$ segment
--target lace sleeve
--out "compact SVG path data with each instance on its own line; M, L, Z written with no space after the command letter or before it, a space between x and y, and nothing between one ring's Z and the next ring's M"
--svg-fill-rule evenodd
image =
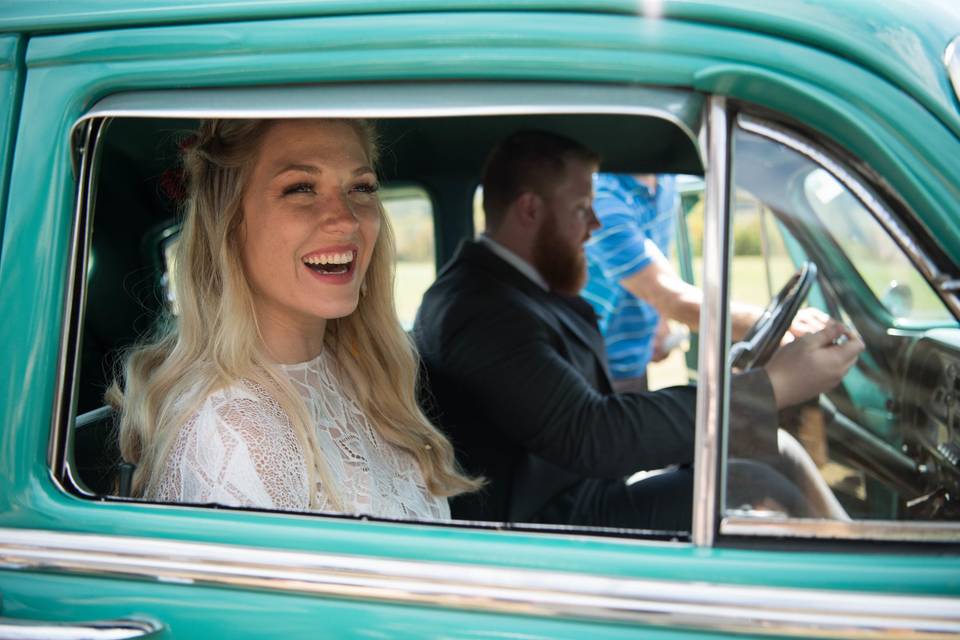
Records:
M217 503L225 505L296 511L309 511L308 479L302 450L286 415L274 401L265 395L229 391L215 394L204 403L199 412L184 425L174 445L159 483L156 500L168 502Z

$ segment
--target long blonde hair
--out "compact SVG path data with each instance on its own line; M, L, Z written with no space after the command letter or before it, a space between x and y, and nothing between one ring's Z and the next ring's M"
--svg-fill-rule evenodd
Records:
M286 413L303 450L310 482L311 504L317 504L317 483L339 511L344 507L318 443L304 402L283 373L265 355L257 324L252 294L240 261L239 228L242 218L242 198L262 139L273 120L209 120L200 125L193 143L185 146L183 161L187 182L187 196L173 279L178 315L162 317L153 336L131 349L124 360L122 390L115 380L106 397L120 411L120 447L124 460L137 464L132 489L134 496L150 495L156 488L165 462L181 429L210 394L244 380L264 387ZM366 291L352 315L327 321L324 342L358 405L385 440L411 453L420 465L428 490L436 496L450 496L477 489L483 482L463 475L457 467L451 443L426 419L416 402L417 360L412 343L399 324L393 299L394 237L388 221L384 215L365 279ZM374 166L378 153L372 126L365 121L350 121Z

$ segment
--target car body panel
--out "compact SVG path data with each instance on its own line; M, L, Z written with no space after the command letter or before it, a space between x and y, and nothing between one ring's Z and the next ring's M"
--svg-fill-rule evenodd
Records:
M946 121L957 122L957 100L940 68L946 43L957 35L960 11L948 0L920 5L908 2L873 3L866 0L842 3L821 0L799 3L783 0L759 4L748 0L653 2L630 0L607 0L588 2L581 0L528 0L519 3L482 0L459 0L445 3L432 0L359 2L351 0L317 3L310 0L288 0L262 5L252 3L239 6L228 0L216 0L199 5L181 0L151 0L133 5L124 2L80 1L66 5L52 1L13 0L0 18L0 31L49 32L265 18L308 17L402 12L533 11L604 13L670 18L724 25L808 44L856 62L889 79L940 112Z
M4 168L0 173L0 239L3 233L3 222L5 217L9 169L12 164L14 134L20 113L19 106L22 92L24 39L19 36L5 35L0 37L0 162Z
M960 595L960 556L947 547L839 544L833 548L701 548L687 543L408 524L89 500L66 493L50 473L47 446L55 414L62 343L77 176L70 137L76 122L100 99L123 92L309 83L508 82L565 82L682 87L741 100L795 117L813 132L830 139L886 181L919 219L953 278L960 249L960 165L960 122L941 69L935 78L901 69L904 53L917 36L923 58L932 57L949 21L914 15L925 27L894 29L908 11L883 9L875 23L853 28L858 4L830 10L826 2L806 3L778 22L770 9L752 9L740 3L665 3L663 20L636 17L636 3L525 2L521 11L474 11L490 3L387 2L281 3L145 3L135 8L103 2L73 3L67 13L26 2L12 4L0 19L0 30L34 32L26 46L21 118L6 118L17 129L0 260L5 311L0 318L5 365L0 372L0 487L0 527L193 542L370 559L411 560L513 570L548 570L582 576L713 584L955 597ZM116 576L95 578L16 571L12 561L0 575L5 615L70 620L141 613L174 619L170 631L216 636L218 620L206 619L210 599L252 636L299 630L322 621L329 636L361 635L360 629L393 637L420 637L444 628L452 635L495 636L504 629L534 637L625 637L637 629L607 621L545 620L538 611L493 616L462 610L456 600L429 607L326 599L318 596L176 584ZM22 37L0 35L0 61L24 56ZM890 31L894 48L845 42ZM17 66L0 68L0 82L17 85ZM831 30L817 30L827 16L844 16ZM14 115L17 96L5 108Z
M96 34L33 38L27 56L28 67L47 67L69 59L71 66L88 63L102 83L97 64L124 67L124 60L146 40L154 45L136 58L144 64L180 59L182 66L171 66L148 81L153 88L186 83L253 84L275 78L286 82L356 81L371 77L401 81L430 78L571 80L589 82L630 82L688 86L736 97L779 110L788 105L805 123L871 163L915 207L935 238L955 238L956 223L949 209L936 201L954 201L960 181L960 168L944 159L955 156L960 119L956 106L950 115L924 99L920 88L911 94L862 63L810 46L734 29L718 35L710 26L684 21L640 19L630 16L519 13L505 22L503 13L457 14L463 21L453 28L446 13L305 19L271 22L241 37L227 24L196 25L179 28L147 28L113 32L108 40ZM145 88L142 69L130 77L114 72L110 91ZM228 58L237 62L235 79L222 73L221 62ZM942 246L945 255L960 255L960 245ZM770 51L776 52L777 71L770 70ZM919 180L926 181L918 189L911 184ZM326 69L317 68L316 61L324 61ZM947 83L941 66L938 77ZM511 65L500 64L509 55ZM92 100L103 96L93 91Z
M881 4L867 1L838 3L827 0L797 3L786 0L758 3L747 0L725 0L721 2L690 2L666 3L666 16L721 24L780 37L826 51L848 60L884 78L919 101L955 132L960 131L960 115L957 98L943 72L942 61L946 44L960 32L960 9L952 2L920 4L907 2L886 2Z

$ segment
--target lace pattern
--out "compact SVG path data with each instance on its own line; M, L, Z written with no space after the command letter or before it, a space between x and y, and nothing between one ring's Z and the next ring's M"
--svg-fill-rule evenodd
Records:
M167 459L156 490L147 498L161 502L211 503L279 510L333 512L334 508L324 487L317 486L318 505L311 508L308 487L308 477L303 452L286 413L263 388L246 380L230 388L211 394L181 429ZM450 519L446 498L434 497L426 488L418 463L410 454L384 441L332 372L332 364L324 353L309 362L281 367L304 400L315 428L320 451L329 467L346 512L388 518L415 520Z

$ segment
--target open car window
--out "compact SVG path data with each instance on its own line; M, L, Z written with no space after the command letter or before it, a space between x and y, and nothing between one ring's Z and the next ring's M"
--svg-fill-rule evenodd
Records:
M92 197L81 210L89 235L75 259L88 275L75 303L81 305L76 342L78 368L74 386L66 386L75 415L69 424L69 447L57 472L76 494L99 499L129 499L125 467L117 446L115 417L103 399L125 349L150 332L166 308L176 314L171 281L183 194L182 176L178 174L178 145L204 116L244 117L243 103L221 112L207 105L223 103L215 91L209 92L218 100L197 98L204 93L174 96L196 110L181 108L176 115L165 116L163 96L140 97L151 105L142 115L114 114L109 100L84 121L97 127L95 159L88 168ZM702 95L641 90L620 94L618 89L609 94L598 90L582 95L558 92L570 105L537 108L536 102L554 99L523 91L523 101L531 103L528 114L491 107L486 115L475 115L476 105L450 108L454 115L419 116L420 106L406 114L394 104L380 107L385 115L377 121L384 151L380 168L383 204L397 238L397 306L404 329L411 327L423 292L463 239L471 238L476 222L475 194L483 159L493 142L516 130L538 127L575 137L602 153L604 171L702 174L702 160L694 132L699 124ZM320 116L349 116L349 106L327 113L310 103ZM302 113L304 100L292 89L291 103ZM687 380L683 362L679 362L677 383ZM515 527L543 528L534 522L511 522ZM492 520L471 523L501 528L504 523ZM507 103L515 105L520 92L510 89ZM577 100L602 102L602 107L577 104ZM322 99L329 100L337 91L323 90ZM661 536L655 532L637 531L636 536ZM480 90L469 89L472 101ZM450 95L437 101L449 105Z
M792 146L785 143L791 134L755 126L746 118L735 128L732 148L737 203L752 202L731 208L730 300L770 305L757 326L788 328L791 311L785 303L798 289L771 303L790 276L803 273L810 287L799 293L801 306L813 307L842 322L864 342L865 349L837 387L806 403L779 413L778 458L752 453L732 424L728 425L723 532L736 533L923 540L960 523L960 405L956 391L960 358L960 325L902 244L876 216L887 213L864 184L826 154L807 152L812 148L801 138ZM737 497L742 484L758 477L787 478L798 491L773 496L761 504L745 504ZM748 392L731 383L731 408ZM743 463L762 468L759 475L744 472ZM802 451L805 461L801 466L789 451ZM762 357L750 366L763 366Z

